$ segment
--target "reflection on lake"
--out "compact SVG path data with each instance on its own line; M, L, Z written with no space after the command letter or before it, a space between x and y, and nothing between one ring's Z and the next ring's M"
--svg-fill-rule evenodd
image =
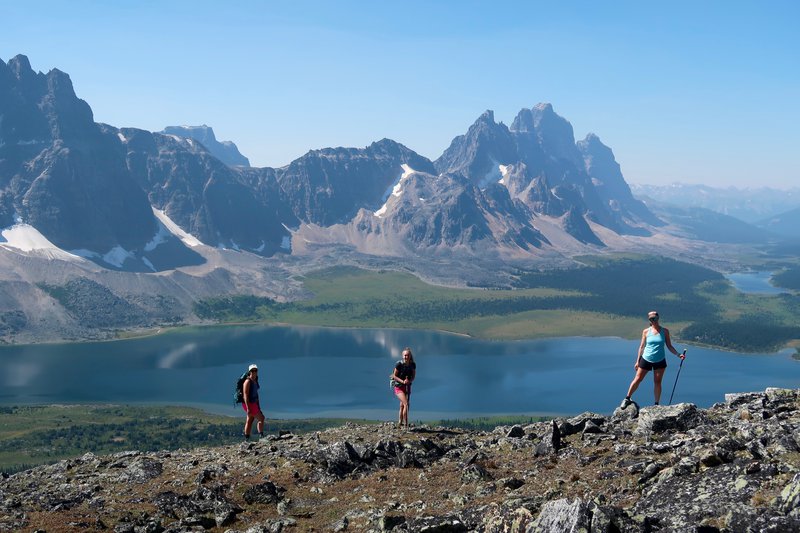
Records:
M770 281L773 273L769 271L748 271L729 274L726 274L726 278L730 280L739 291L746 293L773 294L788 293L788 290L774 286Z
M152 337L114 342L0 347L0 404L82 403L146 403L194 405L222 414L241 415L241 409L232 407L234 382L251 361L261 369L262 405L270 417L341 416L392 419L398 405L389 388L388 377L404 345L412 347L419 370L410 401L412 420L496 414L576 414L587 410L609 414L621 400L632 377L637 342L613 338L570 338L499 342L485 341L432 331L253 326L204 328L178 331ZM799 363L791 358L792 349L769 355L747 355L690 347L672 403L688 401L705 407L722 400L724 393L762 390L768 387L798 387ZM670 356L662 401L668 401L679 360ZM642 406L652 404L652 377L648 377L634 397Z

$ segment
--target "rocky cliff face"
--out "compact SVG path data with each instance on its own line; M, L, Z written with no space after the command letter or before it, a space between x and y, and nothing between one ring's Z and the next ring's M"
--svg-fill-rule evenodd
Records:
M212 530L259 532L292 531L562 532L567 531L620 532L691 531L695 532L798 531L800 523L800 390L769 389L762 393L732 394L706 411L690 404L617 410L611 417L593 413L524 426L500 427L489 433L419 426L403 433L389 424L366 426L351 424L312 435L284 435L228 447L153 453L127 452L104 457L88 454L0 479L0 530L112 529L117 532Z
M119 149L119 140L95 123L89 105L75 96L69 76L55 69L46 74L34 72L25 56L17 56L6 63L0 61L0 185L3 199L0 203L0 219L6 223L19 220L34 226L54 244L67 250L82 249L105 253L117 246L130 250L142 250L157 232L157 224L145 195L128 173Z
M162 211L185 231L208 245L251 251L268 257L277 252L289 253L289 232L284 225L294 225L298 222L282 201L273 169L232 169L208 152L205 147L188 138L151 133L143 130L125 128L115 132L122 142L129 171L141 188L146 191L151 204Z
M434 173L432 162L404 146L389 139L384 139L363 149L347 148L329 148L311 151L278 171L278 181L289 206L298 219L323 226L349 222L361 208L376 210L385 200L403 173L404 164L417 171L428 173Z

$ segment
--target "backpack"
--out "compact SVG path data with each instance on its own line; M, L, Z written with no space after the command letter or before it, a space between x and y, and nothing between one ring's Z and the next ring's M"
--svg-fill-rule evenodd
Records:
M391 391L392 390L393 391L395 387L400 387L402 384L394 379L390 377L389 386ZM394 373L394 368L395 370L397 364L402 363L402 360L399 360L392 369L392 376Z
M234 395L234 405L240 404L244 402L244 396L243 385L245 381L248 377L248 372L246 372L237 380Z

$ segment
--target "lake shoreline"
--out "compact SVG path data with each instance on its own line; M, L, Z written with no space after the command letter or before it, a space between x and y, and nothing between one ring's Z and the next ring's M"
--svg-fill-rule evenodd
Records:
M404 331L426 331L457 336L469 339L501 342L528 341L577 337L586 338L616 338L626 340L639 340L639 334L626 336L620 332L611 332L607 335L598 336L594 335L570 335L546 334L523 338L509 337L480 337L461 332L439 328L424 328L395 326L377 327L371 326L329 325L323 326L305 323L287 322L258 322L242 321L238 322L190 324L152 328L121 330L116 336L102 339L67 339L25 343L7 342L0 344L0 350L4 347L14 347L60 345L70 344L74 345L112 343L133 340L150 338L195 330L206 330L222 328L253 327L296 327L319 328L335 330L346 330L353 329L372 330L376 329ZM734 353L750 353L754 354L763 353L763 350L750 352L740 351L721 346L685 341L678 337L674 337L674 342L695 347L705 348ZM776 352L791 348L800 348L800 341L791 341L778 348Z

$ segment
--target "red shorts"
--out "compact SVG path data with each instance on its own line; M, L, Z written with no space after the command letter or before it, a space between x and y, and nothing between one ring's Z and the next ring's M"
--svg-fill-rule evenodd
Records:
M256 416L261 413L260 406L258 402L249 402L250 409L248 412L248 405L242 402L243 409L248 416Z
M407 397L410 397L411 389L410 385L402 385L398 387L394 387L394 391L395 395L397 395L401 393L405 393Z

